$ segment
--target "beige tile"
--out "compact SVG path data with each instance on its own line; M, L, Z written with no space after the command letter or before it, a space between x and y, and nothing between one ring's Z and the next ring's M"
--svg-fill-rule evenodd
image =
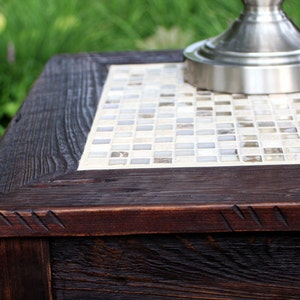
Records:
M226 94L199 90L183 81L183 63L162 63L160 64L123 65L111 65L94 120L79 166L78 170L99 169L186 167L276 164L300 163L300 93L288 94L260 95Z

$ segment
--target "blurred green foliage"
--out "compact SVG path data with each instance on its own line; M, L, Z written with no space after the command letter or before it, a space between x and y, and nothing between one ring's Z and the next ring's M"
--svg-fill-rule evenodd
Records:
M50 57L59 53L92 52L182 48L195 41L216 35L225 29L232 20L238 16L243 4L238 0L84 0L24 0L0 0L0 136L2 135L8 123L16 112L35 80ZM300 24L299 4L297 0L286 0L285 9L296 24Z

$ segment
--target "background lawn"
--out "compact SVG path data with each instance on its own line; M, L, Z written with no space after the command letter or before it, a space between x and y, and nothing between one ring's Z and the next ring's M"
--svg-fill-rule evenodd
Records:
M2 135L8 123L23 101L31 86L49 58L57 53L118 51L130 50L171 49L182 48L195 41L216 35L225 29L232 20L238 16L242 8L241 0L22 0L0 0L0 136ZM285 9L296 24L300 25L300 7L299 0L285 0Z

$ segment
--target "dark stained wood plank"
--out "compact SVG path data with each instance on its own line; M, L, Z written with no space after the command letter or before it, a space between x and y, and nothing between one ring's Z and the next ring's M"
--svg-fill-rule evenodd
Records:
M48 240L43 239L20 239L15 238L11 239L0 239L0 299L10 300L47 299L52 300L51 285L50 257Z
M157 205L206 205L268 203L282 202L283 204L291 202L299 203L300 197L299 165L289 165L286 166L227 167L207 168L182 168L160 169L114 170L106 171L87 171L75 172L71 174L32 184L25 187L21 190L0 196L0 203L3 208L10 205L7 199L12 199L16 207L28 208L45 206L58 207L70 206L74 207L97 206L108 206Z
M300 207L298 187L298 166L266 166L251 168L244 167L228 168L203 168L148 170L80 172L28 186L7 195L0 196L0 235L6 237L15 235L50 236L82 235L86 234L105 235L152 233L256 231L291 231L300 230ZM286 181L286 174L292 176Z
M23 105L11 123L9 128L0 143L0 193L6 193L19 188L41 178L66 174L76 170L94 115L107 73L109 64L113 64L182 61L181 51L135 52L92 54L66 55L57 56L51 59L29 94Z
M54 239L51 244L51 250L53 254L53 294L56 299L194 299L299 299L300 293L300 238L298 234L292 233L279 236L275 233L253 235L249 234L181 235L132 236L124 237L92 238L74 238Z
M14 211L1 213L0 233L2 237L23 236L99 236L141 234L170 233L221 232L274 231L299 231L300 226L299 213L299 207L290 202L284 206L280 203L275 203L268 205L215 205L208 207L203 207L194 205L181 207L168 205L164 206L134 207L110 207L106 208L100 207L75 209L70 207L44 210L45 209Z
M170 205L147 207L125 207L105 208L101 207L76 209L71 208L28 211L1 213L1 222L0 228L2 237L21 236L88 236L92 235L97 236L166 233L218 232L270 231L294 231L300 229L299 212L299 205L296 210L292 202L284 206L275 203L269 206L265 205L239 205L216 205L208 207L194 206L175 207Z

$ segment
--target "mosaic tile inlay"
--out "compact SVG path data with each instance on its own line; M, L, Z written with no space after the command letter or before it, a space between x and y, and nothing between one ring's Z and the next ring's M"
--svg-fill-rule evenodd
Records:
M136 168L189 167L247 165L286 164L300 164L300 93L251 96L240 94L223 94L200 90L184 82L183 76L184 68L183 63L163 63L161 64L124 65L111 66L89 136L79 166L78 170Z

